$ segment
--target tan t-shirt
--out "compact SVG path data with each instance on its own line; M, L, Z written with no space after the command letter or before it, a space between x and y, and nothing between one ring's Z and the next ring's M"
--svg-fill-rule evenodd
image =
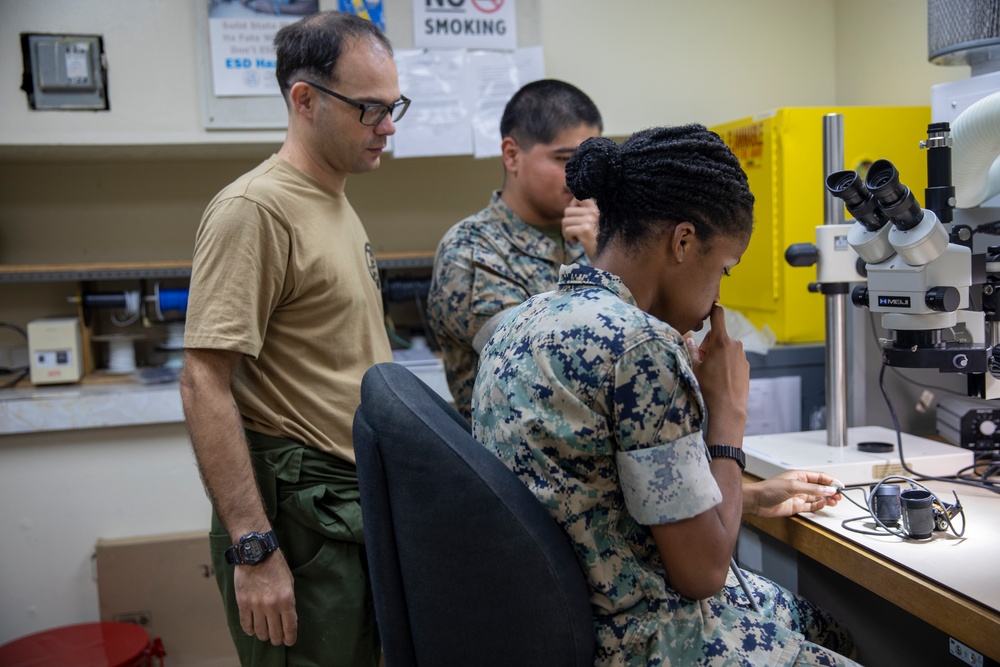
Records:
M378 274L371 245L361 222L344 195L333 193L277 156L272 157L221 191L207 207L197 232L185 332L185 347L236 351L245 355L234 380L232 391L246 427L270 435L290 437L354 463L351 423L360 400L361 376L371 365L392 359L385 328Z

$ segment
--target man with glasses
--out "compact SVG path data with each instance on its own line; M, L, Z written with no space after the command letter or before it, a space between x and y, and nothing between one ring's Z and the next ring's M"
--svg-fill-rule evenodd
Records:
M562 81L548 79L529 83L516 92L506 105L500 125L504 178L501 189L494 192L488 207L453 226L438 244L427 308L428 323L442 352L447 379L458 410L471 420L471 398L481 349L509 310L531 296L556 288L560 264L586 263L596 248L598 210L592 201L577 201L566 186L565 165L575 150L585 139L600 135L603 127L601 115L592 100L578 88Z
M241 662L245 665L314 664L354 666L377 665L380 652L365 559L351 428L363 374L371 365L392 359L384 324L378 272L368 236L344 194L347 175L377 170L386 143L410 103L400 92L391 46L375 25L350 14L326 11L282 28L275 37L278 81L289 112L287 137L278 152L225 188L209 203L197 232L185 334L186 353L180 392L199 470L212 503L212 560Z

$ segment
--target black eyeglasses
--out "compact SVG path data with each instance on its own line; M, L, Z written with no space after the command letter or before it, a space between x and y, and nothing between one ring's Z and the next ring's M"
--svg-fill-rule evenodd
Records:
M362 103L337 93L311 81L302 81L305 83L324 93L360 109L360 121L363 125L370 126L378 125L389 113L394 122L399 121L405 113L411 101L408 97L401 96L400 100L390 105L384 104L370 104Z

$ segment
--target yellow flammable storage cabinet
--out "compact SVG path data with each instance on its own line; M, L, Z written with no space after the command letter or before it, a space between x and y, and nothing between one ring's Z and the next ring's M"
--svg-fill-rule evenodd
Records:
M918 144L927 137L930 107L813 107L807 108L786 108L712 127L740 159L755 198L755 228L748 248L732 277L722 279L721 304L744 314L759 330L769 326L779 343L822 342L825 337L825 296L808 291L808 285L816 280L815 267L799 268L788 266L783 256L788 245L815 242L815 227L824 223L823 116L834 112L843 115L845 169L856 169L863 177L871 163L884 157L897 167L901 183L909 187L922 206L926 184L926 155Z

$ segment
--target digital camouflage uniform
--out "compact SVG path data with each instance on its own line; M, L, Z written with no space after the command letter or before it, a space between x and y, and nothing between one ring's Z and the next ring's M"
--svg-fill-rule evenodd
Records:
M428 324L443 352L447 380L458 409L467 419L471 418L471 398L479 357L471 343L482 326L498 313L521 303L533 295L556 288L560 264L589 263L581 245L564 241L562 246L522 220L500 199L500 192L496 190L487 208L453 226L445 235L438 246L427 307Z
M534 297L505 319L484 349L473 399L473 433L527 484L569 535L588 580L595 619L597 665L678 665L854 665L819 645L847 654L853 650L849 638L834 620L813 605L764 578L747 572L747 579L762 613L754 613L732 572L720 594L705 600L685 599L669 585L649 526L693 517L720 503L723 496L711 473L701 430L706 411L681 334L638 308L628 289L614 275L589 267L563 266L558 290Z

